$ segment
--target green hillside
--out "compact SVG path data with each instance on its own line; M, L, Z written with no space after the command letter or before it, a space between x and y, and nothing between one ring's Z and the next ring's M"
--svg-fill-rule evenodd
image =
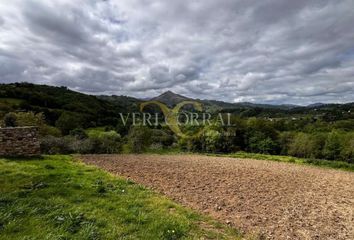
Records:
M97 97L73 91L65 87L56 87L44 85L38 85L27 83L14 83L12 84L0 84L0 116L2 116L8 112L13 111L24 111L43 112L49 124L54 125L55 123L63 113L74 116L80 121L83 126L81 127L89 127L111 125L115 125L117 121L118 112L126 112L131 103L122 99L122 101L116 101L114 102L101 99Z

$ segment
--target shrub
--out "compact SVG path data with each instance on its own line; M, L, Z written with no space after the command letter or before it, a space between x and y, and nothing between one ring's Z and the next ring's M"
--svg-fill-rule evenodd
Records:
M343 147L342 147L340 155L341 159L345 161L350 163L354 163L354 133L350 133L346 135L344 140L343 141Z
M151 143L154 143L159 144L164 147L167 147L172 145L174 141L174 139L173 135L169 134L163 130L157 129L151 129Z
M126 125L122 124L117 124L116 129L117 132L122 136L127 135L129 132L129 128L130 130L131 123L128 125L127 123Z
M75 129L70 131L70 135L73 136L74 136L79 139L84 139L88 138L88 136L86 132L81 128L77 128Z
M205 143L203 135L193 135L195 136L183 137L179 138L178 141L178 146L183 150L190 152L198 152L205 151Z
M84 139L73 136L58 137L48 136L41 138L41 151L46 154L59 154L82 153L80 154L96 153L100 154L102 153L106 154L117 153L121 152L122 144L122 140L119 134L113 131L109 131L111 132L106 132L97 137L88 138Z
M71 148L73 153L88 154L99 153L98 151L97 153L97 148L95 148L93 141L90 139L77 139L76 137L75 141L72 141L71 144Z
M39 134L42 136L46 136L50 135L51 136L58 137L62 136L61 132L58 128L44 124L43 126L39 128Z
M222 130L221 132L221 136L218 147L220 152L230 153L231 152L235 152L239 151L244 148L244 132L237 125L237 128L233 127L234 128L226 127L228 128Z
M182 150L189 151L190 151L189 146L189 144L187 143L189 143L187 138L179 138L177 142L178 147Z
M220 132L215 130L210 129L206 131L205 132L202 138L204 144L203 149L208 152L218 152L220 148L219 149L219 144L221 140L221 136Z
M325 158L331 160L335 160L337 157L338 159L342 150L341 139L341 138L340 134L336 131L332 131L328 136L325 142L325 145L323 150L323 154Z
M4 123L5 127L16 127L17 125L17 118L15 113L7 113L4 117Z
M45 117L43 113L25 112L18 112L16 113L9 113L9 115L13 117L10 118L16 119L15 121L15 125L13 124L11 125L16 126L35 126L39 128L39 132L40 136L45 136L50 135L58 137L62 135L61 134L60 130L52 126L47 125L45 122Z
M248 146L246 147L249 151L259 153L267 153L275 154L279 152L279 146L277 142L278 134L270 122L266 121L266 120L254 118L250 118L247 122L247 132L245 136L245 141Z
M71 136L62 137L46 136L41 139L40 145L42 153L49 154L68 154L73 153L76 151L74 149L76 138Z
M289 147L288 153L293 156L299 157L310 158L312 154L313 149L311 139L309 134L301 133L297 133L294 138Z
M278 146L276 142L271 138L265 134L261 132L253 132L253 134L249 137L248 142L248 148L251 152L268 154L277 152Z
M315 134L311 134L310 137L312 148L311 158L315 158L318 159L323 158L323 148L325 145L326 139L328 134L326 133L313 133Z
M128 144L131 151L135 153L140 153L144 151L151 143L151 138L150 140L151 134L151 130L148 128L144 126L133 126L130 130L128 136Z
M117 132L113 131L108 131L110 132L102 132L97 136L88 138L92 141L93 152L98 153L107 153L105 154L117 153L121 152L122 148L122 141L121 137Z
M236 129L224 129L220 126L216 125L205 126L201 133L202 134L192 135L189 137L179 138L178 143L179 147L183 150L197 152L201 151L206 152L228 152L237 151L241 149L241 145L243 145L241 139L243 140L243 135L236 134Z
M324 147L327 136L327 134L323 133L308 134L306 133L296 133L293 138L290 142L288 147L288 151L287 153L292 156L307 158L323 158L323 147Z
M149 148L151 150L162 150L163 149L163 145L160 143L152 143Z
M80 128L83 127L81 116L77 114L65 112L61 114L59 118L56 122L55 125L60 129L64 136L70 133L70 131L76 128Z
M37 113L37 114L33 112L17 112L19 113L15 113L17 120L18 126L36 126L40 128L45 124L45 117L43 113Z
M281 151L281 155L288 155L289 153L289 149L292 142L295 134L291 132L282 132L279 136L279 140L278 140L280 145Z

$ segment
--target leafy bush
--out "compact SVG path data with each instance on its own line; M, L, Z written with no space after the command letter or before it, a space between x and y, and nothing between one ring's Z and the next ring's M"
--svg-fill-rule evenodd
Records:
M312 140L311 139L309 134L303 133L297 133L294 138L290 144L288 152L291 156L302 157L306 158L310 158L312 155L313 149L314 149Z
M18 125L17 122L17 118L15 113L7 113L4 117L4 123L5 127L16 127Z
M65 135L69 134L71 130L73 130L77 128L82 128L83 126L82 116L77 114L65 112L63 112L58 119L55 124L61 131L64 135Z
M113 131L108 131L110 132L103 132L101 133L97 136L89 138L91 141L93 146L93 150L91 150L95 153L104 153L108 154L117 153L121 152L122 148L122 141L121 137L117 132Z
M130 130L128 136L128 143L130 150L131 151L135 153L140 153L144 151L151 143L151 129L148 128L144 126L133 126Z
M58 128L48 125L44 124L46 125L41 126L39 129L39 134L42 136L49 136L47 135L51 136L58 137L62 136L61 132Z
M88 137L87 133L81 128L77 128L75 129L70 131L70 135L73 136L74 136L79 139L87 139Z
M170 134L163 130L157 129L151 129L151 143L154 143L159 144L162 146L167 147L172 145L174 141L174 138L172 134Z
M348 133L343 140L343 146L341 150L340 157L341 159L350 163L354 163L354 133Z
M85 131L89 138L96 137L97 137L103 132L105 132L105 129L102 127L96 127L94 128L90 128L85 130Z
M61 131L57 128L53 126L47 125L45 121L45 117L43 113L25 112L20 112L16 114L18 126L37 126L39 129L39 133L41 136L45 136L49 135L58 137L61 136Z
M289 153L290 146L294 138L295 133L291 132L281 132L279 136L279 140L278 140L280 144L281 148L281 150L280 154L283 155L288 155Z
M75 138L75 140L71 142L71 146L70 146L73 153L88 154L90 154L99 153L93 142L91 139L81 139Z
M252 152L259 153L268 153L275 154L279 153L280 148L277 142L278 134L270 122L262 120L263 119L250 118L247 123L247 132L245 136L247 146L247 150Z
M220 132L216 130L208 129L204 134L203 136L204 150L208 152L217 152L219 148L219 144L221 140L221 136Z
M312 146L312 152L311 157L317 159L324 158L323 153L323 148L325 144L326 139L328 134L327 133L323 133L319 132L318 133L314 133L310 135L311 142Z
M278 148L278 146L276 142L271 138L265 134L261 132L253 132L253 134L249 136L248 141L248 147L249 151L257 153L264 153L269 154L273 153L273 154L277 152Z
M15 113L17 121L18 126L36 126L40 128L41 127L45 124L45 118L43 113L37 113L37 114L33 112L17 112L19 113Z
M116 131L122 136L127 135L129 132L129 130L131 126L131 122L127 123L128 124L123 124L119 122L116 127Z
M179 148L182 150L186 151L190 151L190 149L189 142L187 138L179 138L177 143Z
M323 149L326 141L327 135L326 133L315 133L311 134L305 133L295 133L292 140L290 140L290 142L288 146L288 150L287 154L298 157L309 158L314 158L316 159L323 158Z
M62 154L79 153L83 154L94 153L103 154L117 153L121 152L122 144L122 140L119 134L113 131L102 134L98 137L88 138L79 138L75 136L55 137L51 136L47 136L41 139L41 151L46 154Z
M4 120L12 122L11 126L34 126L38 127L40 136L45 136L49 135L57 137L61 136L61 133L59 129L52 126L46 124L44 115L43 113L25 112L12 112L7 114L7 118L6 115Z
M342 146L341 144L342 140L340 134L336 131L332 131L328 136L325 142L325 145L323 150L323 154L325 158L330 160L334 160L339 157L342 150Z
M71 136L61 137L47 136L42 138L40 144L42 153L49 154L68 154L73 153L75 152L74 147L76 143L77 139Z
M163 145L160 143L152 143L149 148L151 150L162 150L163 149Z

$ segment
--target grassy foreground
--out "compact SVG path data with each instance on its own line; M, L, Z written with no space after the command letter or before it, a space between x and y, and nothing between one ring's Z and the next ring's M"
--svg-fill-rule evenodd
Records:
M180 206L165 198L122 178L118 178L94 167L84 165L74 160L69 156L46 156L41 159L0 159L0 239L120 239L241 239L236 231L212 220Z

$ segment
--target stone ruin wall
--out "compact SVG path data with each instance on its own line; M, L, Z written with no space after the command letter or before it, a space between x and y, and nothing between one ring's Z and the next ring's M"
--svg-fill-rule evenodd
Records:
M38 135L38 127L10 127L8 128L0 128L0 156L36 156L40 155L40 145Z

